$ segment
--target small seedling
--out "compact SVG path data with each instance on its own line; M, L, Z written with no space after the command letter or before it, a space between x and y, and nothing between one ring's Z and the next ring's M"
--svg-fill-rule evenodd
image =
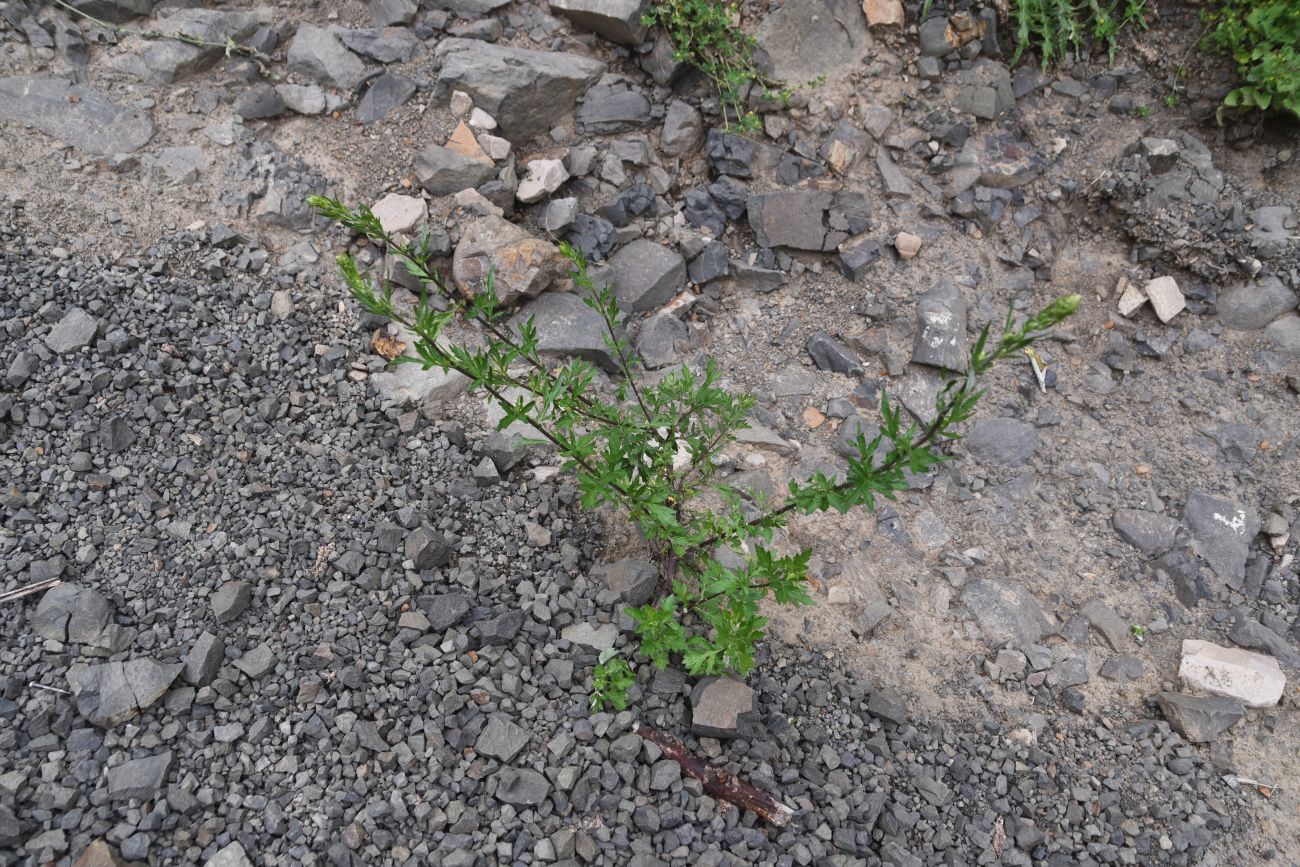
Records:
M1139 644L1144 644L1147 637L1147 631L1144 626L1135 624L1130 627L1130 631L1135 641Z

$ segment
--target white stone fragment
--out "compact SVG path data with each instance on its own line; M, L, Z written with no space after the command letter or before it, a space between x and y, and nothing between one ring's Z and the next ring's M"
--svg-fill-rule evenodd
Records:
M1170 276L1163 276L1149 281L1145 288L1145 294L1150 301L1157 316L1162 322L1167 323L1186 307L1185 299L1174 278Z
M557 159L540 159L530 161L527 165L527 176L519 183L516 193L517 200L527 203L537 202L557 190L570 177L562 161Z
M409 232L421 223L426 218L426 206L422 199L390 192L372 207L372 211L386 232L395 233Z
M1137 287L1125 279L1121 279L1121 296L1118 303L1118 313L1127 318L1146 303L1147 299Z
M1183 641L1179 676L1187 686L1213 694L1235 698L1248 707L1269 707L1278 703L1285 689L1286 679L1277 660L1273 657L1237 648L1224 647L1205 641L1188 639Z

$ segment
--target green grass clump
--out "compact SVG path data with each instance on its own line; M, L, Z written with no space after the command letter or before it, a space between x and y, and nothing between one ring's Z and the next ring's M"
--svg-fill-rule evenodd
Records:
M671 42L677 61L691 64L705 74L716 86L723 109L724 124L731 125L731 114L740 128L752 131L759 129L761 124L757 114L745 106L744 101L751 85L763 86L765 90L782 92L784 85L767 77L758 69L755 57L756 43L733 19L733 5L716 0L655 0L641 20L644 25L662 27Z
M1233 59L1245 83L1230 92L1224 100L1225 106L1285 110L1300 117L1300 0L1227 0L1217 8L1206 13L1211 29L1207 37L1210 44Z
M1053 62L1071 54L1078 55L1092 40L1105 46L1109 57L1113 62L1119 32L1128 25L1146 28L1147 0L1013 0L1011 14L1016 23L1017 48L1012 63L1017 62L1026 50L1037 51L1044 69Z

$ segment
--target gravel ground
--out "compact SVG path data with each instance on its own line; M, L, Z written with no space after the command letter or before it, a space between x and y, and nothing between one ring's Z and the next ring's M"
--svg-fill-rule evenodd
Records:
M633 714L587 713L594 648L560 637L574 624L598 627L592 644L625 640L589 571L599 547L591 521L572 510L573 489L524 466L484 487L473 476L481 457L459 425L382 412L365 390L367 324L340 312L329 293L305 280L227 277L219 261L239 256L183 234L116 265L59 250L21 228L21 212L10 213L3 240L0 475L6 480L0 546L7 588L53 574L101 594L110 609L102 645L40 638L36 597L3 606L6 639L0 661L0 864L66 863L94 839L106 839L126 857L161 864L934 864L1244 864L1266 856L1238 834L1251 823L1250 799L1160 720L1098 721L1027 711L1020 720L951 721L915 714L901 694L854 677L831 654L775 644L751 680L760 708L748 739L688 738L693 750L799 807L798 818L782 832L713 799L632 733ZM110 689L70 696L70 666L99 664L112 651L120 658L186 666L164 698L107 732L87 724ZM640 672L638 717L669 732L686 731L690 686L679 674ZM90 320L77 349L50 350L73 307Z

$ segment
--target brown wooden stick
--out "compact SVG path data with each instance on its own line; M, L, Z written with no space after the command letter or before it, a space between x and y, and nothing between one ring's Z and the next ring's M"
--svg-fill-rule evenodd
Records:
M676 762L687 775L702 782L706 792L715 797L756 813L768 822L782 828L789 823L795 812L793 808L727 772L710 766L687 750L683 744L640 723L633 723L632 731L660 748L664 755Z

